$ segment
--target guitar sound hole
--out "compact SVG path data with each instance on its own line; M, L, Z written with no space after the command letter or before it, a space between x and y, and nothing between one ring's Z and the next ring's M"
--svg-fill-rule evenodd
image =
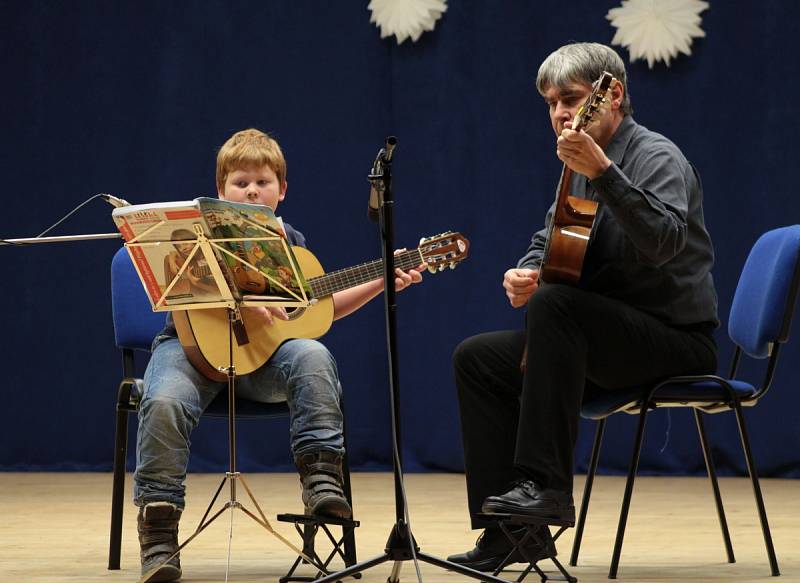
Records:
M287 308L286 311L289 321L295 320L302 316L305 311L305 308Z

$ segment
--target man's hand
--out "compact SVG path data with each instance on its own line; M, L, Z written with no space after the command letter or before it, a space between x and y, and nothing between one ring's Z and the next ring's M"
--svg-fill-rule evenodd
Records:
M241 310L258 319L265 325L272 325L276 318L282 320L288 320L289 318L284 308L280 307L274 307L258 306L256 307L242 307Z
M503 286L506 291L506 294L512 306L516 308L525 305L531 296L539 287L539 270L514 268L506 271L504 275Z
M603 174L611 164L611 160L607 158L603 150L594 140L591 136L584 131L575 131L571 129L572 122L567 122L565 126L557 140L557 155L570 169L591 179L595 179Z

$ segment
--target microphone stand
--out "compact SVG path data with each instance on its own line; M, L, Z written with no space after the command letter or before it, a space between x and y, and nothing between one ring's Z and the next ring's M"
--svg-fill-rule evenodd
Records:
M0 239L0 246L11 245L22 245L42 243L49 243L66 242L86 240L95 240L121 238L121 233L105 233L101 234L94 234L74 235L26 238L4 239Z
M122 237L120 233L89 234L45 237L41 236L53 229L93 199L100 198L115 208L126 206L132 204L125 200L109 194L101 193L94 196L85 201L43 232L40 236L27 238L4 239L0 239L0 246L20 246L29 244L48 243L55 243L76 241L110 239Z
M402 450L400 436L400 392L398 372L398 356L396 344L396 318L397 306L395 302L393 195L391 180L391 168L393 151L398 141L394 136L388 136L384 147L379 151L368 179L371 187L368 215L372 218L378 215L384 267L384 287L386 332L389 372L389 385L392 420L393 456L396 520L388 539L383 554L376 557L315 580L315 583L331 583L356 574L388 561L395 561L387 583L398 583L402 561L417 559L444 569L454 571L478 580L497 583L509 582L490 574L471 569L422 552L414 539L408 520L404 493L401 458Z

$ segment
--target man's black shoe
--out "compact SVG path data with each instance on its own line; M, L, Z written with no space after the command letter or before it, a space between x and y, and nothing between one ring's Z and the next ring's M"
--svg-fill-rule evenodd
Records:
M456 554L447 557L447 561L482 572L494 572L501 564L505 566L519 562L529 562L518 549L509 558L513 545L498 527L486 528L476 542L476 546L471 550L464 553ZM547 556L545 549L535 541L530 541L524 545L524 554L534 562ZM552 545L550 533L545 526L541 532L546 544ZM522 537L525 531L521 530L512 532L518 539ZM556 553L555 548L553 548L553 557Z
M489 514L506 514L532 516L547 519L554 519L574 523L575 517L574 505L571 493L550 489L539 489L532 480L522 480L508 492L500 496L490 496L485 499L482 506L482 512Z

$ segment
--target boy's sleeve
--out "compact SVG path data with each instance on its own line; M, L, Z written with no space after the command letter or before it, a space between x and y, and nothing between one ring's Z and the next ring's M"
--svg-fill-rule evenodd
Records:
M288 223L284 223L284 227L289 243L294 246L301 246L299 247L307 248L306 238L301 232L295 229L290 225Z

